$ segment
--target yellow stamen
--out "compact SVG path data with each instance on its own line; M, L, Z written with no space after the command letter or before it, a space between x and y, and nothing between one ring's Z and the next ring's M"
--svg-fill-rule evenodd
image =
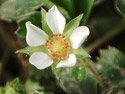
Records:
M54 37L52 34L49 40L47 40L47 43L45 45L48 49L50 57L55 60L58 61L67 59L72 50L72 49L68 40L64 38L66 37L65 36L60 34L56 34Z

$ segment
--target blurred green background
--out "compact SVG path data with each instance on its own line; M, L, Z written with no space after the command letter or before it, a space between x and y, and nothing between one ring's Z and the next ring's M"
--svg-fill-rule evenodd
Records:
M125 0L0 0L0 94L125 94ZM80 23L80 25L84 25L88 26L90 30L90 34L87 40L83 45L84 49L91 55L91 58L84 59L84 64L85 70L80 70L76 68L72 69L73 76L69 76L68 73L58 72L61 74L60 79L56 78L50 67L44 70L38 70L33 66L28 64L28 60L29 56L25 54L16 54L15 51L22 48L26 47L27 45L25 40L26 32L25 22L29 20L35 25L42 29L41 20L41 7L47 11L55 4L61 12L66 18L67 22L74 18L83 13L84 14L83 18Z

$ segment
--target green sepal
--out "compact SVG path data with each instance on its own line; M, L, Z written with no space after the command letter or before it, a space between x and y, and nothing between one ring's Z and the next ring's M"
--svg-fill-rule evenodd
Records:
M68 23L66 25L64 30L64 34L66 37L70 37L70 36L72 33L74 29L78 27L83 16L83 14L80 15L73 19Z
M43 45L39 46L28 46L23 49L17 50L16 53L24 53L30 55L31 55L36 52L43 52L47 53L47 48Z
M92 57L81 47L77 49L73 49L73 55L74 53L76 57L79 58Z
M41 24L42 22L42 28L49 36L53 34L48 25L46 21L46 9L45 11L42 7L41 11L42 19Z
M101 52L101 56L99 58L97 65L98 68L99 66L98 70L103 78L107 81L109 81L112 85L120 87L125 87L125 55L122 53L117 49L113 47L111 47L107 50L108 49L99 51Z

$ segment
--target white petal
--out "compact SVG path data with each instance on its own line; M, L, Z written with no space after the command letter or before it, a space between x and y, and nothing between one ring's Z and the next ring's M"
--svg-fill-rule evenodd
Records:
M53 62L53 60L46 54L42 52L37 52L33 54L32 54L29 59L29 62L33 65L39 69L44 69L50 66Z
M55 5L47 12L46 20L48 25L54 34L62 34L64 29L65 25L66 22L64 17L59 11Z
M71 67L75 65L76 63L76 56L74 54L70 54L68 59L64 61L61 61L57 64L56 68L67 67Z
M45 44L47 39L48 39L48 35L42 30L30 23L32 22L29 21L27 22L26 23L27 33L26 37L26 41L29 46L35 46L44 45Z
M90 32L88 28L89 27L83 26L79 26L81 27L77 27L72 33L70 37L70 41L71 41L72 48L76 49L79 48L84 41L86 39Z

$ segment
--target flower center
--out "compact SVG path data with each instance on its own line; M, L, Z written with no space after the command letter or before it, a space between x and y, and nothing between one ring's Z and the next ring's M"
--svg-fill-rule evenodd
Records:
M49 52L50 57L55 60L58 61L67 59L72 50L72 49L69 42L65 37L66 36L59 34L55 34L57 35L52 35L48 41L47 39L47 43L45 45L47 48Z

